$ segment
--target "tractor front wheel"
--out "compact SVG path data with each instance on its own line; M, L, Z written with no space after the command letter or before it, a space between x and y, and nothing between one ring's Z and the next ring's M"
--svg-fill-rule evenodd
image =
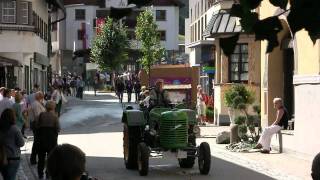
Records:
M139 137L139 129L136 127L128 127L128 125L126 124L124 124L123 131L123 147L124 159L125 165L127 169L136 169L137 167L137 145L139 141L140 140L136 137Z
M138 150L138 159L137 164L138 162L138 168L140 176L146 176L148 174L149 166L149 154L150 154L148 146L145 143L141 142L143 143L139 143L137 148Z
M201 174L206 175L209 173L211 165L211 153L209 144L206 142L202 142L200 145L199 150L199 154L198 161L199 169Z

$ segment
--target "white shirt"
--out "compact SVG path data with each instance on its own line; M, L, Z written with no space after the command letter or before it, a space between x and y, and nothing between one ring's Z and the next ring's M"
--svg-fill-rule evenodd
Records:
M32 121L36 121L35 120L37 121L41 112L45 112L46 110L44 106L38 101L37 100L33 102L31 106Z
M14 104L9 98L5 97L0 101L0 116L4 110L8 108L12 108L13 103Z
M3 96L0 92L0 101L4 100L3 99Z
M149 106L150 96L148 96L142 101L145 107L149 108Z

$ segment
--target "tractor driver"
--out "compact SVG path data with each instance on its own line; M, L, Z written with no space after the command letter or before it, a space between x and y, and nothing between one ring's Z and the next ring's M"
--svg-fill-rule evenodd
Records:
M149 109L160 106L161 107L169 107L169 103L168 96L167 92L163 89L164 84L163 80L158 80L155 85L155 88L151 90L150 95L150 104Z

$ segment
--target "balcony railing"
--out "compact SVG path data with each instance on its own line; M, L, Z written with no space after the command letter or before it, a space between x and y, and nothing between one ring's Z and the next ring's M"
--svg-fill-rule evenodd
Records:
M0 30L15 31L22 31L35 32L36 30L35 26L25 25L8 24L7 24L0 24Z

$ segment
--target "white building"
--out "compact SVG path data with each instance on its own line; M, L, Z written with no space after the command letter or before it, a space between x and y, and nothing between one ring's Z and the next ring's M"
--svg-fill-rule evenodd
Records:
M72 59L73 55L73 52L90 48L92 40L96 34L95 23L95 18L106 18L110 13L110 7L127 7L127 0L105 0L105 4L101 5L101 1L89 0L65 0L65 5L67 16L66 21L59 23L58 28L59 35L57 39L59 44L57 58L61 58L62 66L61 64L62 73L69 72L74 72L79 75L83 75L85 71L85 65L88 61L88 57L77 58L76 60ZM151 8L154 12L155 19L158 25L161 36L162 44L171 56L175 51L179 50L179 42L178 38L179 32L179 6L182 4L175 0L156 0ZM136 22L136 17L144 8L139 9L135 9L131 16L123 19L123 21L129 28L129 36L131 39L132 55L129 55L130 59L129 63L126 69L132 71L136 69L136 60L138 59L137 54L134 50L138 48L134 35L134 29Z
M9 88L19 87L22 89L30 90L34 84L38 84L42 90L45 90L47 85L47 68L49 65L49 60L47 55L48 41L48 4L42 0L18 0L14 1L1 1L0 4L0 77L0 86L5 86Z

